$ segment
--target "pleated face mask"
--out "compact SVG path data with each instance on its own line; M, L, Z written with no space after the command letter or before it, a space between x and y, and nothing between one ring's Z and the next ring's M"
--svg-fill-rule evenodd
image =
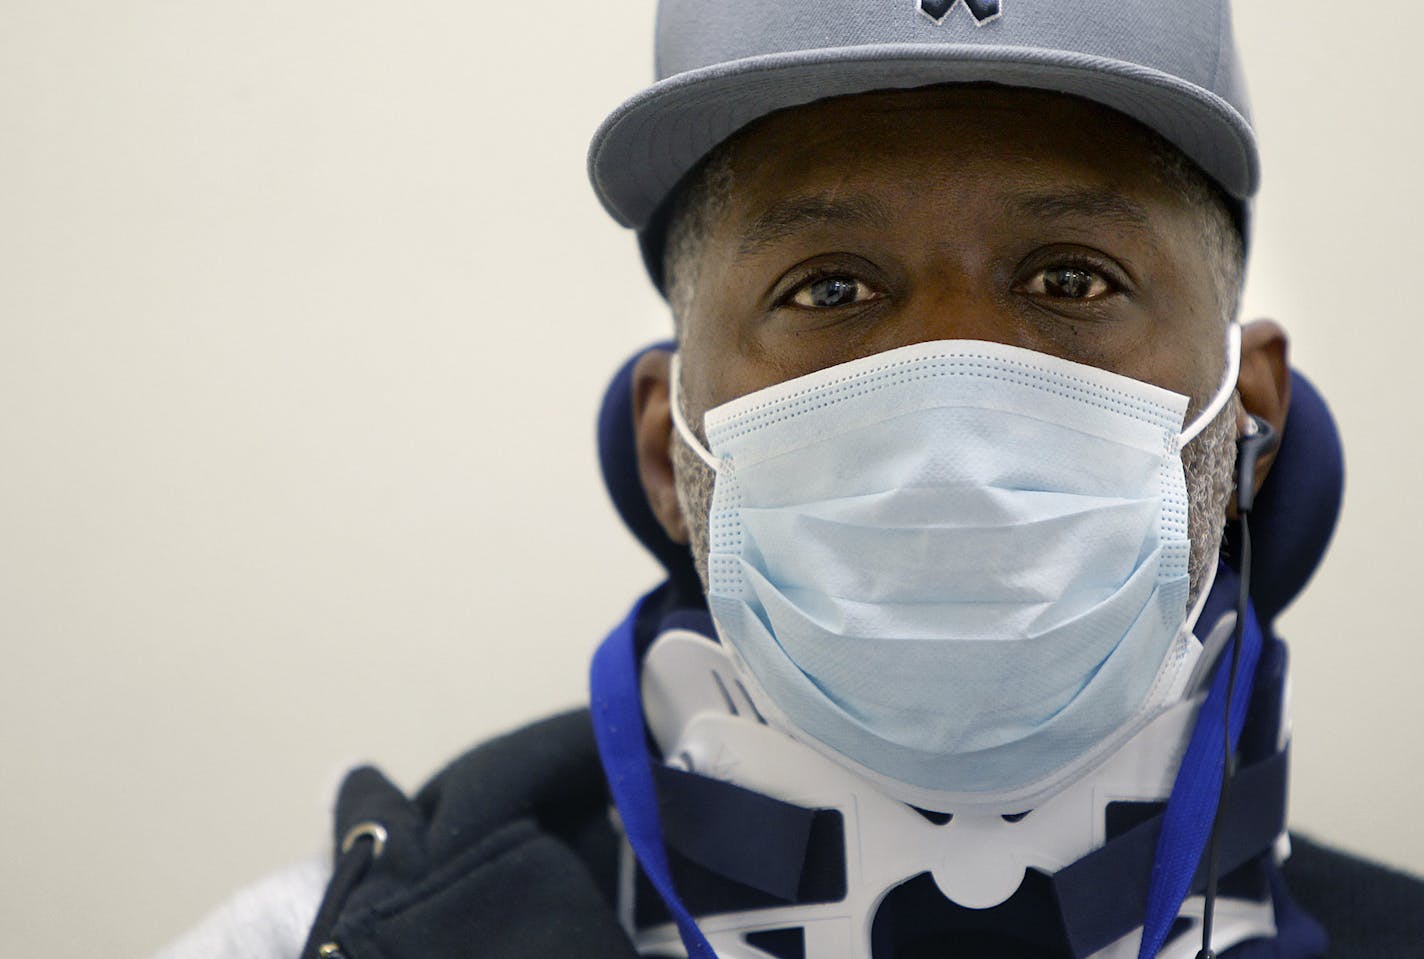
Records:
M680 416L677 360L673 362L675 429L717 473L709 521L708 601L720 635L771 722L879 780L908 786L912 796L1007 794L1057 777L1143 713L1166 671L1179 664L1189 588L1188 503L1180 449L1220 412L1235 387L1240 331L1232 325L1227 376L1208 407L1183 431L1188 398L1143 382L1025 349L977 341L933 341L896 349L777 384L710 410L704 420L709 453Z

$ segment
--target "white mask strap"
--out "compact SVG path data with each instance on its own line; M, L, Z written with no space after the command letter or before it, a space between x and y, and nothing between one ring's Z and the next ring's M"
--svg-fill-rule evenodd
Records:
M1178 447L1183 448L1200 434L1220 413L1235 392L1240 369L1241 349L1241 333L1239 325L1234 322L1229 324L1227 334L1227 366L1223 380L1214 396L1193 421L1180 435Z
M674 428L684 442L703 462L715 472L719 470L719 461L705 448L691 429L684 417L680 400L680 353L674 353L671 359L670 374L670 411Z

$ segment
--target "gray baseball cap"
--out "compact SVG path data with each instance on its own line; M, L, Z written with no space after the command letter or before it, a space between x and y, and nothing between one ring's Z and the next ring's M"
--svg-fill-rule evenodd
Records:
M680 180L713 148L746 125L775 111L835 96L953 82L987 82L1063 92L1095 101L1140 121L1180 149L1237 202L1243 233L1248 202L1259 183L1259 160L1232 31L1229 0L659 0L655 46L656 82L618 107L595 132L587 161L595 192L616 221L639 231L649 268L660 285L661 212Z

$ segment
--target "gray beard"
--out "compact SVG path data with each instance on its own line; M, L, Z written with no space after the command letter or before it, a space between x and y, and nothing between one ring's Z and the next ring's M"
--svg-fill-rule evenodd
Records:
M1226 506L1234 488L1235 446L1239 400L1234 396L1196 438L1184 448L1182 456L1189 506L1188 521L1190 546L1188 611L1194 607L1203 583L1216 564L1225 521ZM708 523L716 475L676 433L672 451L676 494L689 531L691 554L705 594L708 588ZM702 413L689 410L684 403L683 412L689 424L701 424ZM700 425L693 427L700 442L707 443Z

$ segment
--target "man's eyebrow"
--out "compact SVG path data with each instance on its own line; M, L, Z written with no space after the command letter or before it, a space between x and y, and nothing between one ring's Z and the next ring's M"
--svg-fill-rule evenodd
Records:
M1151 223L1146 208L1134 201L1117 193L1094 190L1079 190L1070 192L1021 195L1007 200L1008 211L1012 216L1036 219L1088 218L1112 222L1122 226L1140 229L1146 228Z
M776 241L805 228L828 224L846 224L884 228L892 222L887 206L875 197L865 194L811 194L786 197L774 203L751 223L743 233L738 249L738 257L751 256Z

